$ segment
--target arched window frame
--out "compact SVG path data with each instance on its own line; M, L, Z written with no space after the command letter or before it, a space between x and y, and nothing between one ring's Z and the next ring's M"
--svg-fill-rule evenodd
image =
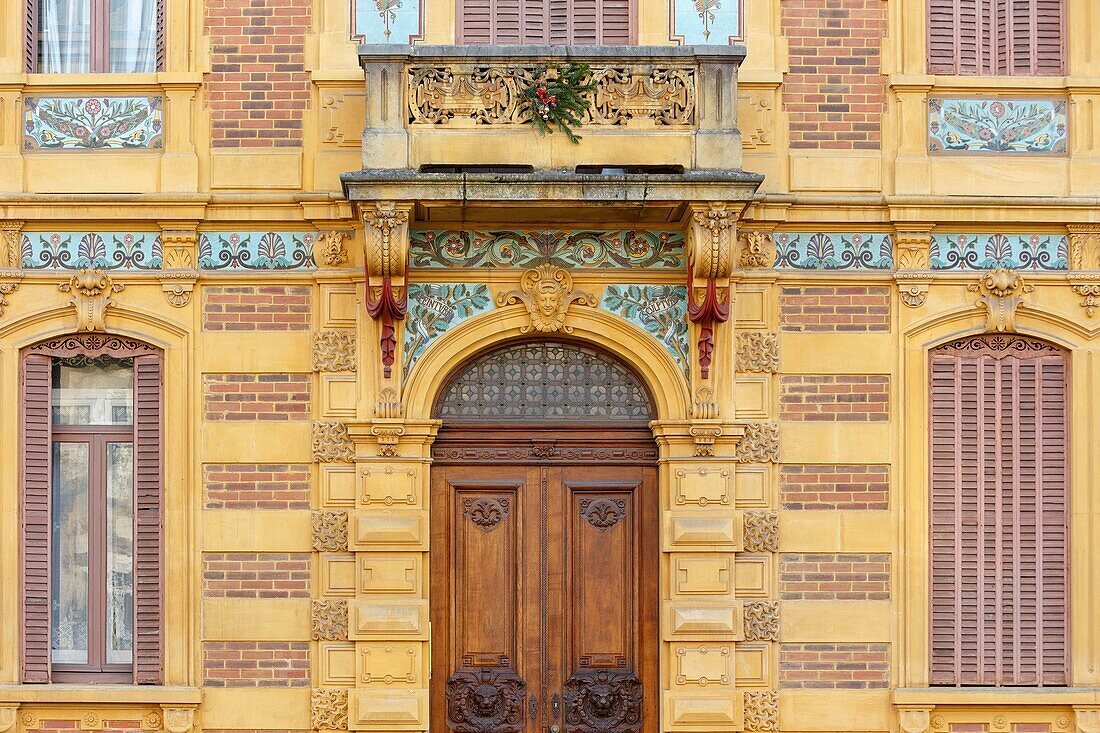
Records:
M51 667L50 564L52 452L51 375L53 360L74 357L132 359L134 374L134 619L132 681L137 684L163 684L163 529L162 525L163 483L163 351L137 340L110 335L91 334L50 339L24 349L21 355L21 571L23 604L21 634L22 647L21 664L23 682L54 682ZM78 681L96 682L95 675L87 675Z

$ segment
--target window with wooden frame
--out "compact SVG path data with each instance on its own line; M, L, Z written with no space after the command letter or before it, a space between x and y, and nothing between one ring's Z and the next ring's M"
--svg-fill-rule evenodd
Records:
M165 42L165 0L25 0L25 42L26 71L34 73L152 73L164 70Z
M928 44L929 74L1020 76L1061 75L1065 73L1065 0L928 0Z
M458 0L457 14L459 19L458 43L511 45L526 44L555 45L629 45L635 42L636 0Z
M932 350L930 361L931 395L931 661L930 680L934 685L1035 686L1068 684L1068 514L1067 497L1068 355L1063 349L1037 339L1001 335L958 340Z
M84 682L162 684L162 353L138 341L110 336L90 335L55 339L25 349L22 355L22 581L23 591L22 676L24 682Z

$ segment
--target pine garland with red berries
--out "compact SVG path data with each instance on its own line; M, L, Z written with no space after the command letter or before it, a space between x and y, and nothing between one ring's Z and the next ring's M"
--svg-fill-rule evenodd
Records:
M592 101L585 96L595 91L596 87L589 65L581 63L570 63L566 65L554 65L540 68L531 83L520 92L533 121L541 134L553 133L553 126L560 130L575 144L581 139L572 129L583 125L583 119Z

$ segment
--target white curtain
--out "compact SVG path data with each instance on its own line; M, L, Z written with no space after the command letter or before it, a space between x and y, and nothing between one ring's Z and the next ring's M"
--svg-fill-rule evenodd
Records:
M39 73L85 73L89 71L90 49L90 0L40 0L39 11Z
M157 43L156 10L157 0L111 0L110 7L111 40L110 45L110 73L135 73L156 71L156 53Z

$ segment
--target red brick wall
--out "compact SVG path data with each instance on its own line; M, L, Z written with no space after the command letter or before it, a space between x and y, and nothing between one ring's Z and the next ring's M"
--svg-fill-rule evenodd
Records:
M890 556L886 554L830 554L817 553L813 554L781 554L780 559L780 599L785 600L888 600L890 596Z
M852 643L836 644L814 643L810 644L781 644L780 649L780 687L786 689L883 689L889 686L889 645Z
M889 505L888 467L883 465L783 465L780 470L780 495L782 507L789 510L886 510Z
M244 598L308 598L310 594L310 566L308 553L205 553L203 557L203 597Z
M307 509L310 505L310 469L306 464L208 464L203 469L204 507L208 509Z
M890 329L890 291L888 287L872 286L793 286L781 288L779 301L780 311L780 326L783 331L804 332L884 332Z
M309 419L310 414L310 396L311 376L304 374L204 374L204 418L209 421L284 421Z
M826 422L846 421L863 422L888 421L889 387L889 377L872 375L787 375L780 378L780 419L785 421Z
M309 685L309 642L254 642L234 641L230 642L203 642L203 681L205 685L215 687L304 687Z
M885 101L885 78L881 72L881 47L886 28L885 3L881 0L782 0L782 31L788 40L790 69L784 80L783 97L790 121L790 145L792 149L835 149L878 150L881 142L881 122Z
M311 299L311 288L302 286L229 286L225 287L204 287L203 292L203 329L209 331L304 331L310 329Z
M211 111L213 147L297 147L301 145L303 111L309 107L310 81L304 66L304 42L311 25L311 2L307 0L206 0L205 25L211 48L211 71L205 78L206 100Z

